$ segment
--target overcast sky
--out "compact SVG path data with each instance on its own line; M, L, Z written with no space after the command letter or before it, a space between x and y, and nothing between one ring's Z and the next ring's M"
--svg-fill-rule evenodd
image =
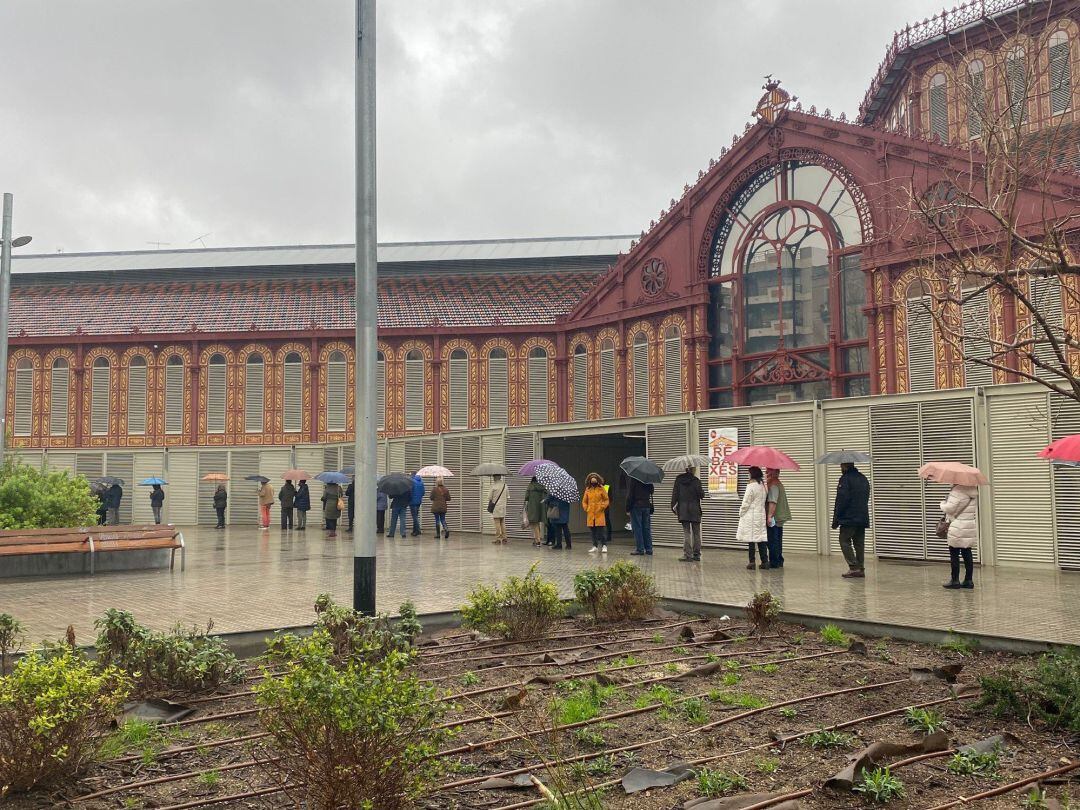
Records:
M854 113L895 29L940 9L939 0L436 0L380 0L378 23L379 241L637 233L742 128L759 97L763 74L772 73L808 105ZM0 7L0 190L15 193L16 232L34 235L33 252L147 249L153 241L180 247L216 246L351 242L353 237L353 0L1 0Z

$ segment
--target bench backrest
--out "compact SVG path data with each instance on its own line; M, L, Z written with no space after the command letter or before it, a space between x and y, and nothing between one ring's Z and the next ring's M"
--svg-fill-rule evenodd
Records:
M44 546L54 544L87 543L92 539L95 544L103 541L124 540L136 542L141 540L176 539L180 533L173 525L144 525L140 526L108 526L0 531L0 547L23 546L29 545Z

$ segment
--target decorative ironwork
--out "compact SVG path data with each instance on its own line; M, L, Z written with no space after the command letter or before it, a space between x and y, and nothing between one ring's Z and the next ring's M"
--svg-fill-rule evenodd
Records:
M953 184L947 181L939 181L930 186L923 194L923 200L925 216L928 222L940 228L945 228L955 222L960 213L959 192Z
M649 297L655 297L667 289L669 282L669 273L664 261L658 258L653 258L646 262L641 270L640 281L643 292Z
M770 124L775 123L781 113L787 110L793 101L797 100L780 87L780 80L773 79L771 75L765 76L766 82L762 87L766 91L759 101L753 113L756 118ZM748 130L750 125L746 124Z
M827 369L803 357L781 348L781 349L752 368L741 380L741 384L756 384L783 385L811 381L828 380L831 374Z

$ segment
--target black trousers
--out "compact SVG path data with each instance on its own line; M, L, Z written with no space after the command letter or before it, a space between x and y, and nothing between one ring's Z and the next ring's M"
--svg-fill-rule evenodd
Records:
M225 507L214 507L217 514L217 528L223 528L225 525Z
M748 551L749 561L751 564L755 563L755 546L762 565L769 565L769 555L767 542L759 542L757 543L748 543Z
M376 510L376 526L377 534L381 535L385 533L385 520L386 510Z
M567 523L550 523L551 535L554 541L554 548L562 549L564 538L566 549L571 549L571 534Z
M281 513L281 529L293 529L293 508L282 507L280 511Z
M965 573L965 577L964 581L971 582L973 578L973 553L971 548L957 548L949 547L950 557L951 579L954 583L959 581L960 559L963 558Z

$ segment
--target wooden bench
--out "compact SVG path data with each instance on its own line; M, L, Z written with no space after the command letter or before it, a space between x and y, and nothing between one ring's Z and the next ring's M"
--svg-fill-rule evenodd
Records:
M108 526L0 531L0 556L73 553L89 554L90 574L95 573L95 556L100 553L165 549L171 549L170 570L174 569L176 549L181 551L181 570L185 570L186 552L183 534L172 525L140 525L136 526Z

